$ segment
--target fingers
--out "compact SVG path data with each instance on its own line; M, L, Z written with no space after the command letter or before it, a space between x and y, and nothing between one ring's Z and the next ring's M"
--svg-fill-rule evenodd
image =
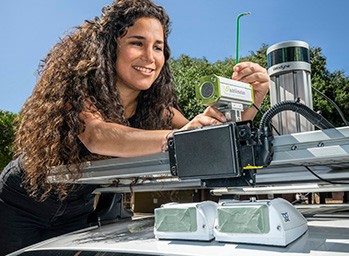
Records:
M211 118L216 120L220 122L226 122L226 119L223 113L216 108L212 106L208 106L210 107L207 107L203 113L203 115Z
M232 79L252 84L257 83L261 84L262 83L269 83L270 79L266 69L262 67L256 63L248 62L244 62L237 64L234 68L234 72L232 78Z
M180 130L183 130L192 129L201 127L219 124L226 122L226 118L225 117L220 111L215 108L209 105L203 113L198 115L187 124Z

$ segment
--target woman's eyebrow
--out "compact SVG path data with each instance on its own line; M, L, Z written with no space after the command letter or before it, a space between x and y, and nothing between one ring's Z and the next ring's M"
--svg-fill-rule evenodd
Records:
M128 37L130 39L135 39L143 40L147 39L143 36L137 35L133 35ZM159 44L164 44L164 41L160 40L156 40L156 43Z

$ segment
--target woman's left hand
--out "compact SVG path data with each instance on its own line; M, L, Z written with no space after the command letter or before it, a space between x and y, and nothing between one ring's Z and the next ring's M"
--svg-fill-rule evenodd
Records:
M254 103L258 108L262 104L265 97L269 90L270 78L268 74L266 69L260 66L259 64L251 62L241 62L234 67L233 71L232 79L235 80L251 84L254 90ZM251 108L243 111L243 120L252 120L257 112L255 108Z

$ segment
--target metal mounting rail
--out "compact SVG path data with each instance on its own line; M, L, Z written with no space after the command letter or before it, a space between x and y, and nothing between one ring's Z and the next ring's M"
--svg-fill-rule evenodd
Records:
M257 171L256 180L256 187L254 193L258 193L258 187L266 187L265 191L272 189L277 190L276 185L293 190L287 185L301 183L305 185L311 183L321 184L322 188L308 187L311 191L326 189L326 191L333 190L349 190L349 126L346 127L336 128L277 136L273 140L274 152L273 160L270 166ZM115 190L125 192L132 190L129 185L136 177L141 181L132 186L133 191L163 190L205 188L205 185L199 180L179 180L175 177L170 176L168 153L160 153L141 157L127 158L116 158L87 162L84 165L82 177L74 182L79 183L108 184L118 184L118 186L105 188L104 190ZM321 181L307 170L305 166L307 166L323 179L334 181L342 184L331 184ZM253 193L251 192L244 192L242 188L231 188L236 193ZM60 182L53 176L50 176L52 182ZM253 188L245 188L248 190L253 191ZM259 189L261 194L263 189Z

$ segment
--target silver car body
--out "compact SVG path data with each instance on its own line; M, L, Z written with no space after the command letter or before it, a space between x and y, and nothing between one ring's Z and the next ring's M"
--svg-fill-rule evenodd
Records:
M244 256L248 255L269 256L277 255L288 256L301 256L326 255L337 256L349 255L349 216L337 216L332 214L328 216L312 217L308 218L308 222L309 230L297 240L285 247L254 245L252 240L250 244L221 243L213 240L209 242L184 240L158 240L154 237L153 230L154 219L151 217L142 218L131 220L123 220L113 223L105 225L92 227L57 237L23 249L10 255L43 255L47 256L52 255L112 255L128 255L164 255L211 256L215 255L224 256ZM87 251L92 253L88 254L82 253ZM114 252L111 254L106 252Z

